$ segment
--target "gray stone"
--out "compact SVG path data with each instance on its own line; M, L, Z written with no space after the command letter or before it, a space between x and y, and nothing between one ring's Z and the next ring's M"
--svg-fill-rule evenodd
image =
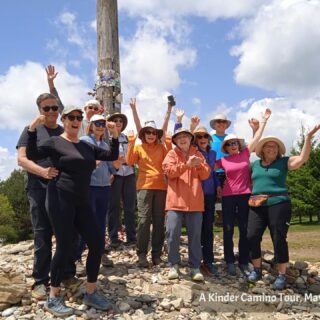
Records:
M172 293L175 297L180 298L181 298L185 301L189 302L192 301L193 297L193 293L191 288L185 285L175 284L172 287Z
M124 313L128 312L131 308L130 304L129 304L125 302L120 302L120 304L118 306L119 310Z
M2 317L8 317L12 315L17 309L17 307L12 307L10 308L9 308L5 310L1 313Z
M302 261L296 261L294 264L294 268L298 270L303 270L308 268L308 264L306 262Z
M172 301L171 302L172 306L177 310L179 310L183 307L184 303L183 305L183 299L181 298L177 298L179 299L176 299Z
M312 284L308 287L308 291L313 294L316 295L320 295L320 283L316 283Z

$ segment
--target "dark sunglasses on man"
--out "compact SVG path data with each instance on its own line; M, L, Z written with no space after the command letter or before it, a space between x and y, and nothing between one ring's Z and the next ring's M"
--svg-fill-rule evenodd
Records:
M45 106L41 108L44 112L49 112L50 110L50 109L54 112L58 111L59 107L57 106Z

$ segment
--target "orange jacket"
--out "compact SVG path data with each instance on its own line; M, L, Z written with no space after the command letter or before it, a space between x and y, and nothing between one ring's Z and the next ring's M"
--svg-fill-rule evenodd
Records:
M144 143L135 146L135 138L128 137L128 149L126 157L126 161L128 165L132 165L137 164L139 168L138 176L137 181L137 190L146 189L165 190L167 189L167 185L163 171L162 167L162 163L168 151L168 150L172 149L171 139L165 139L166 148L163 144L159 143L150 144Z
M200 212L204 212L204 196L201 181L207 179L210 175L211 170L205 159L201 153L195 146L191 146L187 158L177 147L169 152L163 162L163 169L168 178L168 188L166 200L166 210ZM199 167L193 168L188 167L186 163L188 159L191 155L195 155L203 159L203 161Z

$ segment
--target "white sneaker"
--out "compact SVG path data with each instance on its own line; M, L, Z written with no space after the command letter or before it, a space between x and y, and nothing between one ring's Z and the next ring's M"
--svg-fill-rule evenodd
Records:
M204 281L204 277L200 271L200 269L198 268L190 268L190 275L193 281Z
M179 277L179 266L176 264L172 266L169 271L168 275L168 279L171 280L178 279Z

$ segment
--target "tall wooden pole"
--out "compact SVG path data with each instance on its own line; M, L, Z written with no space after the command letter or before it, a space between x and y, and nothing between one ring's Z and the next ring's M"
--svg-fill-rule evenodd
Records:
M120 71L119 48L118 23L118 17L117 0L97 0L97 56L98 63L96 87L96 97L105 108L107 114L110 114L121 111L121 96Z

